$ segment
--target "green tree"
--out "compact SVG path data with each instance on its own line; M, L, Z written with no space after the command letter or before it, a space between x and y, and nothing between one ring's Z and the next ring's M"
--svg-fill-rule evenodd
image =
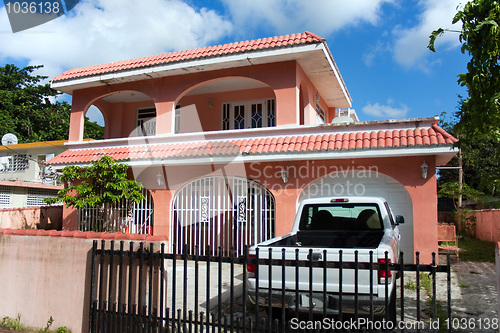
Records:
M61 180L69 184L63 189L59 190L56 197L44 199L46 203L51 204L62 202L68 207L81 208L95 207L99 208L98 216L98 220L103 221L99 224L98 231L111 231L112 229L107 222L107 214L111 205L123 199L129 204L128 211L131 210L132 203L138 203L146 198L142 193L143 186L134 180L127 179L128 166L124 164L118 163L109 156L104 156L98 161L94 161L89 167L69 166L65 167L62 171Z
M51 101L60 93L50 88L49 84L41 84L47 77L34 74L34 72L44 66L29 66L21 68L11 64L0 67L0 136L8 132L13 133L18 137L20 143L55 140L63 140L68 138L71 107L66 101ZM91 122L86 118L84 137L98 139L103 138L103 128L96 124Z
M468 98L464 100L460 113L460 121L457 126L461 139L482 139L487 137L495 142L500 142L500 66L499 62L500 56L500 3L496 0L474 0L466 3L457 13L452 22L463 24L458 38L462 44L461 52L472 56L467 66L467 73L459 74L458 82L468 90ZM435 51L434 44L437 38L447 30L441 28L432 32L428 46L430 50Z
M460 138L459 144L462 154L463 163L462 167L464 176L464 182L472 188L483 192L488 195L495 196L500 196L500 159L496 158L498 148L498 144L491 138L477 139L472 139L468 140ZM457 135L456 126L460 119L460 113L455 114L451 119L446 118L446 113L442 112L441 117L440 126L448 132ZM444 184L458 181L458 170L439 170L438 187L440 188ZM456 155L448 164L448 166L458 166L458 158ZM488 200L485 196L483 199Z

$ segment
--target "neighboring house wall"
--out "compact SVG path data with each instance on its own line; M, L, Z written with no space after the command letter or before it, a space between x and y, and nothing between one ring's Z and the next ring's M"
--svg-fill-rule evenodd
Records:
M0 208L12 208L44 206L43 198L56 195L57 191L63 187L58 183L55 171L51 167L48 168L43 164L67 149L64 145L65 141L55 141L28 143L24 143L6 146L0 146Z
M50 206L46 207L30 207L24 208L2 209L0 211L0 228L11 228L15 229L19 228L32 229L43 229L47 230L52 229L60 230L62 227L62 206Z
M496 242L500 242L500 209L487 209L475 211L471 213L476 219L475 226L475 232L477 238L485 241Z

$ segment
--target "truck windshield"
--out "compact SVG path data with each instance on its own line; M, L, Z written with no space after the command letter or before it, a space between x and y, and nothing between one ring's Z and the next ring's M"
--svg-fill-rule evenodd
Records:
M374 204L352 203L347 203L338 204L333 203L329 204L309 204L304 206L299 227L300 230L383 230L382 221L378 205Z

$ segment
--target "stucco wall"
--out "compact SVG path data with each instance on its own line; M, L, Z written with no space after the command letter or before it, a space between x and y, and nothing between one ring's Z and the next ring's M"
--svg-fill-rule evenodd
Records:
M473 214L476 218L476 238L487 241L500 242L500 209L487 209L473 212Z
M21 322L25 325L41 328L45 326L51 315L54 319L53 327L66 326L76 333L87 331L87 326L89 306L89 287L92 240L55 237L43 237L4 235L0 235L0 270L1 274L0 283L0 316L8 316L14 318L20 315Z
M6 209L0 209L0 228L23 228L54 229L60 230L62 227L62 206L52 206L48 207L30 207Z
M106 239L140 241L145 241L145 246L149 247L149 242L156 242L160 245L166 238L147 235L136 235L117 233L103 233L72 231L57 231L9 229L0 229L0 318L7 316L15 319L19 314L22 324L43 329L51 316L55 319L52 328L67 326L73 333L88 332L88 327L90 300L91 263L93 239ZM124 248L128 248L127 242Z
M422 178L420 165L425 161L429 166L429 170L434 170L435 156L412 157L370 158L353 160L349 159L282 162L268 162L245 164L174 166L143 168L145 169L134 168L134 178L142 183L152 192L154 203L154 234L170 237L171 233L172 205L172 200L181 187L195 179L212 174L213 168L219 172L224 168L226 176L235 176L246 177L258 182L269 190L273 195L276 201L275 212L276 219L275 232L276 236L283 235L291 231L301 192L312 182L336 170L346 172L350 175L354 169L374 169L398 182L408 193L411 198L412 225L413 231L413 252L417 251L421 253L420 259L422 263L430 263L432 259L431 252L437 252L437 211L436 176L434 172L429 172L427 178ZM70 209L65 209L65 229L72 230L76 229L76 213ZM166 184L159 186L156 181L156 175L160 172L166 176ZM281 171L285 166L289 172L289 179L285 184L281 178ZM404 257L410 260L413 254L408 254ZM298 174L292 171L297 170ZM383 191L379 195L383 195Z

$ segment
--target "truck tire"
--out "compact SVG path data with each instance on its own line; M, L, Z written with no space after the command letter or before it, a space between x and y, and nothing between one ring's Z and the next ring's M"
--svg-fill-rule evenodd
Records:
M390 299L387 311L388 311L387 317L388 321L393 322L391 323L396 324L397 316L397 305L396 294L396 290L393 290L390 296Z

